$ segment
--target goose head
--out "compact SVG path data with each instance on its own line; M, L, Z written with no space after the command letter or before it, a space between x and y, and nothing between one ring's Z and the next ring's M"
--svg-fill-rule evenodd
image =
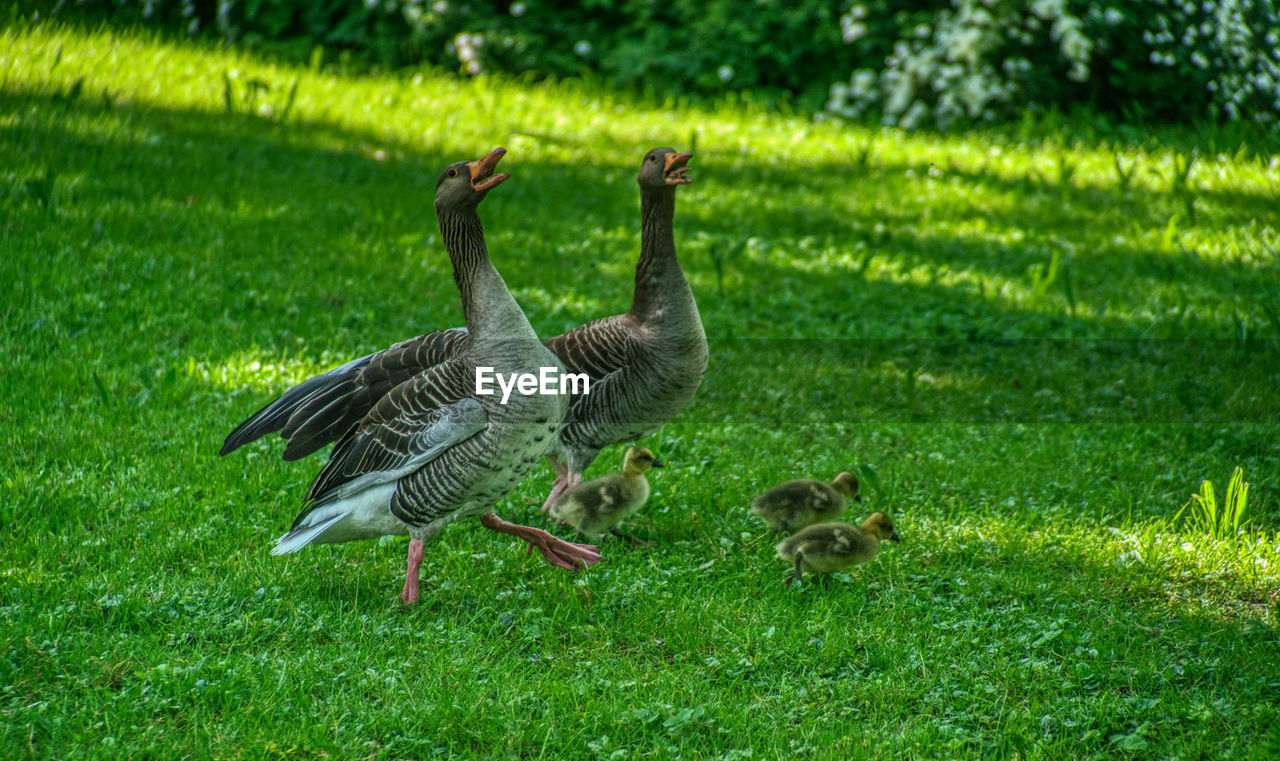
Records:
M693 155L689 152L679 153L670 148L656 148L646 153L637 179L642 188L652 188L673 187L677 185L691 183L692 179L684 176L688 169L687 163Z
M444 169L437 182L435 206L438 210L459 210L474 209L490 190L510 177L507 173L494 173L495 168L507 151L500 146L484 157L473 161L456 162Z

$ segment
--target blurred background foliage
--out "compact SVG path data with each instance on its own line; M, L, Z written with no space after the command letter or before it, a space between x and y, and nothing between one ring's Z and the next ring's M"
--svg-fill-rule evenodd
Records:
M1271 0L854 0L502 0L65 0L13 6L12 16L50 16L156 27L182 34L205 36L291 60L309 60L312 64L392 68L428 65L455 70L461 77L492 73L560 78L579 77L658 98L745 93L763 105L833 118L890 124L907 128L1005 120L1028 108L1064 111L1082 109L1131 122L1245 121L1272 126L1280 115L1280 3Z

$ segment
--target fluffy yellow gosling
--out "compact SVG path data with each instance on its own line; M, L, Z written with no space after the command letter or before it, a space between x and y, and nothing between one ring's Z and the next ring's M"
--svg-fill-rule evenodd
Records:
M647 544L618 530L618 524L639 509L650 495L650 486L645 475L651 468L664 466L648 448L629 447L625 455L621 473L610 474L577 485L567 490L551 504L550 516L575 527L580 535L596 537L609 533L624 539L635 545Z
M882 540L900 541L891 519L883 512L874 512L859 526L833 522L813 524L776 544L777 555L782 559L794 563L794 574L785 582L788 586L801 578L803 571L818 574L830 573L868 562L876 556Z
M798 479L785 482L770 489L754 499L751 504L751 511L763 519L777 531L795 531L816 523L835 520L841 516L846 508L848 500L860 501L858 479L849 472L841 472L830 484L814 479Z

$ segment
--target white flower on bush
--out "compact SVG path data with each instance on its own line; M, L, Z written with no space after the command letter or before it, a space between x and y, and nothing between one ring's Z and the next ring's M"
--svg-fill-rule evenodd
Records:
M897 116L905 111L912 101L915 89L911 80L905 76L895 77L896 81L892 81L892 88L886 101L885 110L887 116Z
M1055 19L1063 15L1065 11L1065 4L1064 0L1036 0L1031 7L1031 12L1040 18L1047 21Z
M954 120L965 115L964 110L959 101L958 95L954 91L948 90L940 93L934 112L934 117L940 127L945 128L949 127Z
M867 7L860 5L854 5L849 11L841 16L839 21L841 30L842 38L846 44L852 43L864 36L867 30L865 24L860 22L867 16Z
M1054 22L1052 36L1059 41L1061 53L1065 59L1074 62L1087 62L1091 53L1093 45L1081 32L1081 22L1075 18L1065 16Z
M722 82L727 82L733 78L735 72L731 65L721 65L717 70L717 75Z
M847 16L841 18L842 39L847 43L851 43L859 39L865 35L866 31L866 25L860 22L854 21Z
M953 37L947 59L962 62L971 66L976 66L983 52L981 47L982 33L978 28L969 27L958 31Z
M876 80L876 76L875 72L866 69L856 71L851 78L851 90L857 94L872 93Z
M584 57L591 53L592 47L591 43L585 40L579 40L574 46L574 50L577 55Z
M884 122L910 128L932 120L943 128L960 116L985 119L1004 114L1037 95L1023 89L1064 76L1074 82L1087 82L1092 75L1094 56L1145 58L1160 67L1189 66L1201 72L1214 111L1225 116L1272 123L1280 114L1280 3L1252 0L1150 0L1140 17L1129 18L1120 7L1063 0L951 0L950 7L912 14L880 71L855 71L848 89L833 90L827 109L839 115L858 116L882 100ZM858 3L841 17L841 33L851 43L866 35L867 6ZM1134 27L1124 48L1099 50L1099 42L1114 46L1118 37L1090 39L1090 30L1121 26L1114 35L1125 36L1124 24ZM1028 60L1021 51L1034 50Z
M1002 68L1007 76L1016 77L1023 74L1032 68L1031 62L1025 58L1021 57L1007 58L1002 63Z
M1280 79L1280 8L1275 3L1250 0L1209 0L1191 8L1168 0L1153 0L1160 8L1155 24L1164 32L1153 40L1144 39L1160 56L1160 63L1167 66L1187 63L1202 71L1212 110L1231 119L1248 119L1261 123L1273 123L1280 114L1280 88L1276 84Z
M514 2L509 9L510 14L514 17L520 17L526 14L527 8L526 4L522 2Z
M459 62L463 64L467 73L471 75L478 75L484 70L478 54L478 49L484 45L483 35L461 32L454 37L454 45Z
M956 91L958 98L964 105L967 113L971 118L975 118L980 114L995 93L994 88L986 81L986 77L980 74L970 74L961 80Z
M918 126L926 120L929 114L929 108L923 103L917 100L913 102L899 121L899 126L904 129L910 130Z
M829 89L829 103L837 104L842 108L846 107L849 97L849 87L842 83L833 83Z

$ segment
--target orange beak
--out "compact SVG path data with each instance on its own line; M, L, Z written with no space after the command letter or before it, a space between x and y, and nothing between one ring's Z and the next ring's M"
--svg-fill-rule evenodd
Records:
M693 155L689 152L668 154L665 159L664 178L667 185L689 184L693 180L684 175L688 170L687 163Z
M489 190L512 176L507 173L494 174L494 170L500 160L507 153L504 148L498 147L485 157L468 163L471 175L473 189L477 192Z

